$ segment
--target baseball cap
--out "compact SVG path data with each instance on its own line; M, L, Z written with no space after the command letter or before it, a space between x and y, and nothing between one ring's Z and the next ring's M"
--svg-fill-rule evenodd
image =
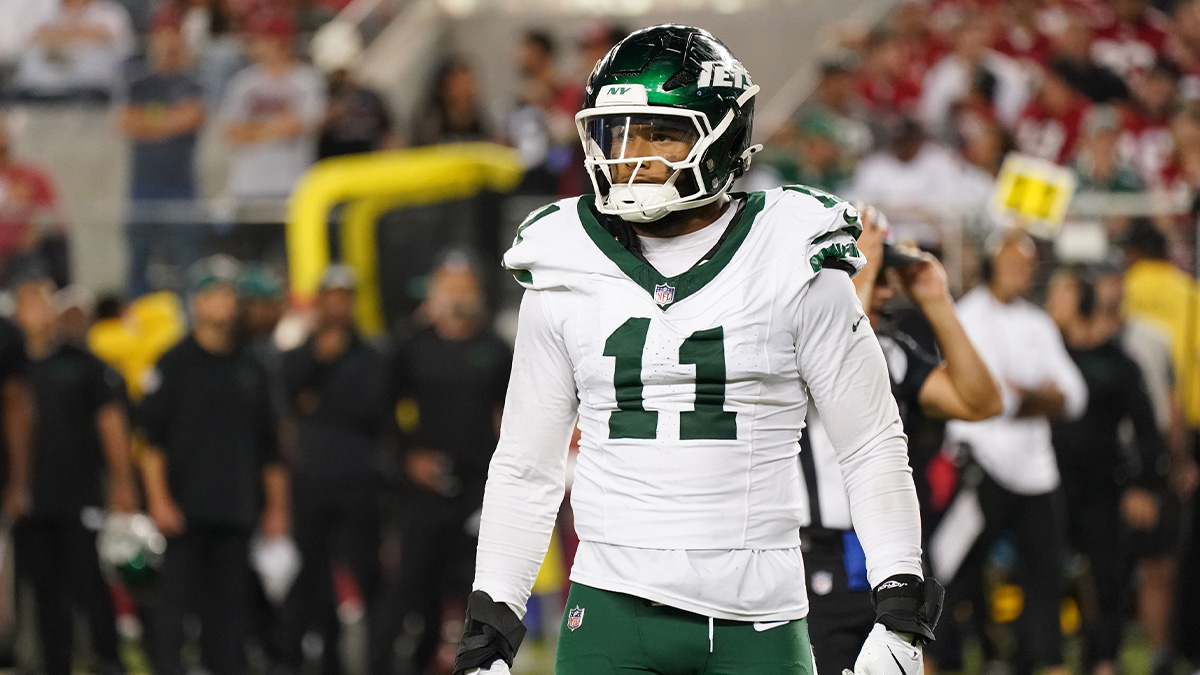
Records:
M237 282L237 292L241 297L275 300L283 296L283 285L275 274L262 265L252 265L243 271Z
M331 290L340 290L355 291L357 287L357 276L353 268L342 264L338 264L327 267L323 273L320 280L319 290L323 292Z
M291 38L296 32L295 22L286 14L278 12L264 12L255 15L249 20L246 31L250 35L255 36L284 38Z
M217 285L228 285L235 290L241 271L241 266L236 259L224 254L218 254L203 259L192 265L188 272L190 288L193 293L203 292Z

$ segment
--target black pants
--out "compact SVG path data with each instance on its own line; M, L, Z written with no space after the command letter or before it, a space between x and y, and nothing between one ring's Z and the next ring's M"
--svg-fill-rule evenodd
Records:
M1018 559L1016 580L1023 590L1024 603L1017 627L1017 643L1014 661L1017 675L1026 675L1040 668L1063 664L1062 639L1059 611L1063 595L1062 571L1065 546L1065 512L1061 491L1037 495L1013 494L986 476L978 488L978 497L986 522L983 532L947 588L945 610L936 632L937 640L927 648L942 670L962 670L963 626L955 620L955 608L969 601L973 609L971 622L978 632L987 621L987 604L983 575L988 556L998 538L1008 532L1016 536ZM990 644L984 640L984 658L996 658Z
M810 607L808 618L809 633L818 673L837 675L847 669L853 671L855 661L874 623L875 614L869 590L851 590L848 586L846 569L843 556L843 532L834 530L803 530L802 537L805 547L803 553Z
M111 593L102 575L96 545L96 534L77 522L60 522L37 520L24 520L13 531L18 576L30 582L34 590L38 630L45 673L49 675L70 675L73 650L73 609L79 608L87 617L95 659L93 672L108 673L125 672L119 657L115 614Z
M1123 626L1128 600L1130 561L1125 529L1121 524L1119 505L1120 496L1115 485L1105 485L1072 492L1068 501L1068 530L1072 547L1086 558L1088 571L1080 588L1080 605L1082 610L1085 647L1083 664L1086 672L1102 661L1115 661L1120 646Z
M156 601L152 609L151 664L155 675L176 675L182 673L181 652L185 638L183 627L185 616L195 615L201 623L200 646L202 663L205 669L216 675L243 673L245 669L245 645L249 604L249 531L237 528L191 526L181 535L169 540L163 563Z
M279 614L280 630L280 652L286 665L295 671L303 665L302 639L307 631L316 630L324 639L322 673L341 673L339 654L340 624L336 612L337 599L332 577L332 563L336 561L348 567L365 600L374 598L377 585L380 536L380 520L375 492L367 488L333 491L326 489L312 490L298 487L293 496L293 535L300 552L302 568Z
M1190 532L1185 533L1187 545L1181 556L1177 592L1178 602L1177 609L1178 617L1177 642L1181 654L1189 659L1193 667L1200 667L1200 489L1192 493L1191 501Z
M407 500L401 522L401 568L397 578L386 584L374 609L371 636L372 674L389 675L394 672L394 643L404 628L406 616L417 615L422 621L423 629L411 662L403 665L402 672L423 673L434 656L441 637L442 602L448 597L456 600L464 607L470 591L478 535L467 531L468 521L479 508L481 501L478 497L447 499L420 492Z

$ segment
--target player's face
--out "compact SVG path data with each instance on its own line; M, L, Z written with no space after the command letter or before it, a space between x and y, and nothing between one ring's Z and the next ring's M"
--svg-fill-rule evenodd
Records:
M324 291L319 295L317 304L318 322L327 326L349 326L353 320L353 315L355 295L350 289L335 288Z
M610 157L660 157L668 161L677 162L686 159L694 143L695 133L684 128L651 123L632 123L614 127L613 141L610 150ZM644 162L634 178L634 183L663 183L670 177L671 169L661 161ZM622 183L628 182L636 167L636 162L618 164L613 167L614 182Z
M236 322L239 307L237 294L230 284L218 283L212 285L197 293L193 300L193 311L196 322L210 325L228 330L232 330Z
M586 123L586 129L592 143L590 151L613 163L607 166L612 184L642 183L663 184L676 172L666 162L681 162L688 159L701 135L693 118L666 114L614 114L591 118Z

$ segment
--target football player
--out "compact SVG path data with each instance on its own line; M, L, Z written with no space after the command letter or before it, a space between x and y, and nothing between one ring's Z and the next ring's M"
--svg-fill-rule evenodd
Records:
M498 449L491 463L484 501L474 584L454 672L507 673L524 632L520 619L548 545L563 492L567 445L577 418L582 435L571 497L579 545L557 655L558 675L815 673L805 619L808 610L798 533L802 506L797 448L809 396L820 409L843 471L853 516L866 556L877 621L855 666L860 675L916 675L939 608L935 583L922 581L919 513L901 425L881 350L850 281L864 261L854 242L860 229L857 211L834 196L801 186L744 194L728 192L757 150L750 142L756 84L726 46L702 29L666 24L638 31L616 45L593 69L577 124L595 194L556 202L530 214L503 260L525 290Z

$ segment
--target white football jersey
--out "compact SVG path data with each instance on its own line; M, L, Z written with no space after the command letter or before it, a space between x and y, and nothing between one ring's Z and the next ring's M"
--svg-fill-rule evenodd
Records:
M908 479L906 451L880 350L844 276L836 311L805 312L805 297L822 268L839 267L853 274L864 263L854 243L860 229L856 211L843 201L807 187L793 186L735 197L737 212L711 257L669 279L632 254L601 226L590 196L561 201L530 214L503 262L535 297L524 302L500 443L488 477L475 586L517 607L524 604L539 538L555 488L542 482L560 470L548 444L558 437L529 416L546 416L545 426L560 425L571 411L559 398L576 398L581 439L571 501L582 549L571 579L723 618L800 618L806 611L797 535L805 508L797 459L810 388L830 402L836 390L857 397L861 411L846 409L856 423L834 439L845 462L864 463L876 446L900 458L895 468L879 453L880 479L867 478L865 469L847 486L851 494L897 494L893 481ZM896 559L919 574L919 538L892 529L905 546ZM754 557L760 552L780 552L796 562ZM875 512L898 508L880 501ZM876 557L880 574L891 563ZM611 547L613 556L587 547Z
M853 238L859 229L857 213L847 203L796 188L749 194L716 255L675 278L664 278L625 249L599 225L587 197L562 201L533 216L504 260L528 288L568 287L570 293L556 294L548 305L554 321L559 323L575 373L579 401L580 451L571 495L580 540L659 549L755 549L797 547L801 502L796 455L807 402L796 360L795 310L807 283L829 257L853 268L861 263Z

